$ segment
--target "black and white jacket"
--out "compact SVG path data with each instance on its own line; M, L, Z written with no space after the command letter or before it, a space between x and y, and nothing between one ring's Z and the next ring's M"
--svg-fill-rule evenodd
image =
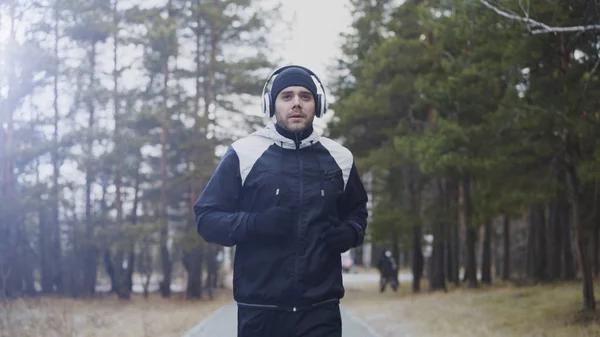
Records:
M328 217L334 215L356 230L358 239L354 246L362 244L367 223L367 196L350 151L335 141L321 136L311 128L310 133L304 137L290 133L272 124L235 142L229 147L194 207L198 232L206 241L226 246L236 246L234 266L234 298L241 305L281 308L294 308L341 299L344 295L340 255L331 252L319 237L325 227L330 225ZM282 206L293 205L298 209L295 226L296 232L293 238L285 242L234 242L231 235L238 225L254 220L254 215L271 207L277 203Z

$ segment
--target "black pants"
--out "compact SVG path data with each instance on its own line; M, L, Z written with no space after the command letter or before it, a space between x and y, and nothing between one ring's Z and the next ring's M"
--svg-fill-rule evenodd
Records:
M340 309L338 303L333 303L306 310L293 312L293 311L276 310L242 307L238 307L238 332L237 337L341 337L342 333Z
M397 274L394 274L390 275L381 275L380 278L380 292L384 292L388 283L390 283L391 286L394 292L396 292L398 288L399 284L397 276Z

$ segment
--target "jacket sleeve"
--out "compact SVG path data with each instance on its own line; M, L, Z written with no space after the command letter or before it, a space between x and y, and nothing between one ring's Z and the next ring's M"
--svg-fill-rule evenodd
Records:
M340 210L340 219L355 229L357 233L357 240L351 247L356 247L360 245L364 242L364 237L367 226L367 219L368 215L367 206L368 197L365 189L357 170L355 163L353 163L345 189L339 201L338 209Z
M208 182L204 190L198 199L194 206L198 234L208 242L226 246L232 246L236 244L234 237L238 237L245 232L248 223L254 220L254 213L238 212L238 204L241 188L241 179L239 165L239 159L234 149L230 147L222 158L213 175Z

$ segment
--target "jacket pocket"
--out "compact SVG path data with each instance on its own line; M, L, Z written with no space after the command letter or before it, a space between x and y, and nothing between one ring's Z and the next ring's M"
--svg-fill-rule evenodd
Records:
M322 195L325 196L325 202L328 206L326 207L331 207L337 202L339 198L344 192L344 188L343 173L341 169L336 169L332 170L324 170L321 176L321 181Z
M265 210L277 204L282 205L287 203L291 196L291 191L286 182L286 177L279 172L270 168L263 168L254 172L251 180L245 185L247 192L250 195L254 196L251 200L253 210L260 211Z

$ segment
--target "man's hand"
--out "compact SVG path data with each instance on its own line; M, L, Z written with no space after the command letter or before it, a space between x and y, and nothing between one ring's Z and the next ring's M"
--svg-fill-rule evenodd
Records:
M284 238L292 235L296 219L294 209L287 207L275 206L263 212L256 214L253 225L252 232L267 237L279 237Z
M335 253L342 253L353 247L357 240L358 235L356 230L350 225L342 222L338 218L329 216L331 217L328 218L332 225L323 232L322 237L325 241L329 248Z

